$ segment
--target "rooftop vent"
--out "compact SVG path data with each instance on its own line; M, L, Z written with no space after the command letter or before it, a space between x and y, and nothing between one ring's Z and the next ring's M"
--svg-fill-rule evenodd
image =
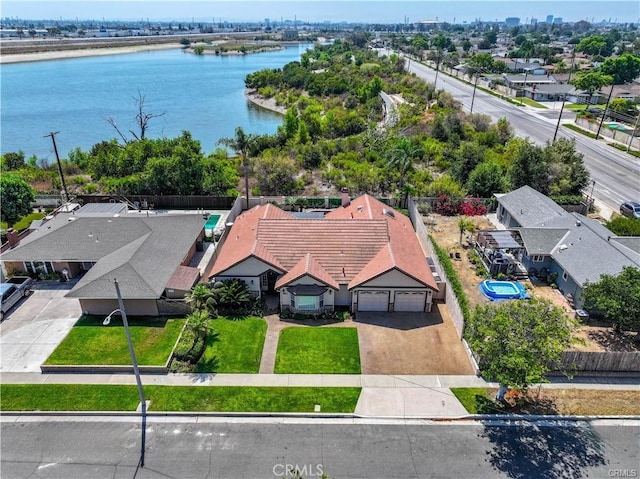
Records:
M357 207L357 211L360 212L364 211L363 210L363 206L362 205L358 205Z
M389 209L385 208L383 210L383 214L393 218L395 218L395 215L393 211Z
M580 222L582 221L578 220L576 222L576 226L579 227L580 227L582 223Z

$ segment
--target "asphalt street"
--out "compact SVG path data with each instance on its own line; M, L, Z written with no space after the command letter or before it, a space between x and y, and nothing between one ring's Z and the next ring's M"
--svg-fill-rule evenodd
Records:
M596 181L593 196L614 210L618 212L619 204L627 200L638 200L640 193L640 160L624 152L615 149L600 141L596 141L566 128L560 127L558 137L575 138L577 150L583 154L585 163L590 172L592 179ZM517 136L528 137L537 144L543 145L552 140L556 128L559 111L532 111L533 109L519 107L477 89L473 106L473 113L489 115L494 121L504 116L513 127ZM465 111L470 111L473 92L473 86L440 73L437 80L437 88L446 90L462 103ZM421 78L433 83L435 79L435 70L412 60L409 64L409 69ZM565 110L566 117L574 116Z
M284 419L256 420L197 418L170 419L148 423L145 468L138 468L140 433L139 423L129 419L104 422L98 418L47 421L32 417L23 421L11 422L4 417L1 432L2 455L0 472L3 479L26 478L241 478L297 477L293 471L297 467L302 478L319 478L324 473L330 478L535 478L638 477L640 460L638 449L640 434L639 422L576 422L508 425L501 423L436 423L425 421L396 422L391 424L358 422L349 420L299 420L289 424Z

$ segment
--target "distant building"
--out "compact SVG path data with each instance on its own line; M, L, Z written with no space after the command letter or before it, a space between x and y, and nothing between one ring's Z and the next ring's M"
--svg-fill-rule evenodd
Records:
M562 24L563 22L563 17L555 17L553 21L554 24Z
M285 40L297 40L298 38L298 31L294 29L287 29L282 32L282 39Z
M546 23L551 24L553 22L554 18L554 16L552 15L547 15L546 19Z
M519 25L520 23L520 18L518 17L507 17L505 21L506 26L510 27L514 27Z

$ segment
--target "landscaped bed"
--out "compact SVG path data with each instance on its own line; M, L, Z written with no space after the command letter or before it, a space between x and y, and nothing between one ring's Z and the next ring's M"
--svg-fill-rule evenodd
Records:
M161 386L144 386L146 399L151 401L150 411L197 412L314 412L316 404L320 406L320 413L352 413L355 409L361 388L283 387ZM0 388L0 411L135 411L138 403L138 396L136 386L111 385L23 384L25 385L3 384Z
M46 361L44 365L131 365L131 358L128 348L127 339L120 316L114 316L108 327L102 324L104 317L87 315L80 318L66 337ZM143 366L160 366L166 363L178 338L184 324L184 319L171 319L152 317L130 317L129 322L131 335L138 363Z
M275 373L280 374L360 374L361 370L357 328L306 327L291 327L280 331L275 367Z
M527 395L523 396L515 391L511 391L506 395L507 405L501 405L493 400L497 390L489 388L451 388L452 392L460 401L470 414L531 414L566 415L640 415L640 391L614 391L586 389L540 389L534 387L529 390Z
M266 322L262 318L252 317L235 318L231 317L219 317L212 321L213 331L207 338L207 347L204 354L195 367L194 372L243 373L259 373L262 352L267 328Z

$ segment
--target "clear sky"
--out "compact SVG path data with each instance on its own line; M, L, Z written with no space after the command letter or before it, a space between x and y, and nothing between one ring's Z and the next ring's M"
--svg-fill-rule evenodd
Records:
M503 20L507 17L519 17L522 24L534 17L543 22L548 15L563 17L564 21L588 20L598 22L602 20L624 22L640 22L640 2L624 0L601 0L597 1L581 0L536 0L532 1L510 0L469 0L465 1L435 0L428 1L420 0L397 1L393 0L330 0L326 1L306 0L285 1L251 0L220 1L214 0L140 0L136 1L120 0L101 1L97 0L2 0L0 4L0 17L4 18L84 20L89 19L121 20L190 21L261 21L267 18L279 20L296 18L307 21L404 23L406 17L411 22L436 19L452 23L470 22L479 19L485 21Z

